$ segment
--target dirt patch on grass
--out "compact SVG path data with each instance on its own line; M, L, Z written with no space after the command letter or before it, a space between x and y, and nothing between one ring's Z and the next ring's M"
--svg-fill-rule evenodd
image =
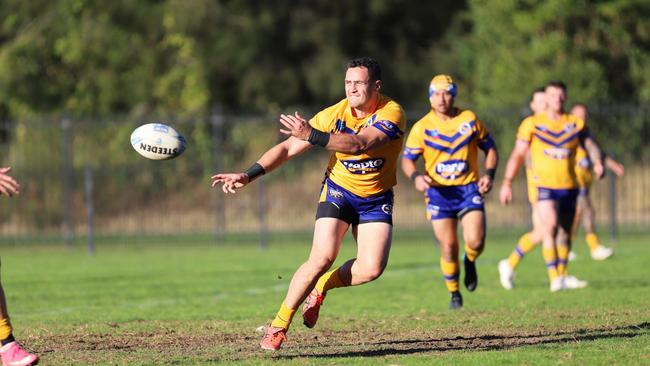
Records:
M519 332L515 330L446 336L430 331L375 332L370 329L354 329L343 331L298 331L289 333L289 341L281 351L268 353L260 350L258 344L260 337L256 332L242 333L187 334L186 330L181 333L171 329L163 329L145 332L126 332L118 330L114 333L96 334L73 334L36 336L24 339L26 346L43 357L44 364L93 364L100 363L123 364L220 363L262 359L278 361L313 357L339 359L353 357L370 357L447 352L456 350L475 351L510 349L530 345L578 342L609 338L628 338L650 334L650 322L641 324L565 331Z

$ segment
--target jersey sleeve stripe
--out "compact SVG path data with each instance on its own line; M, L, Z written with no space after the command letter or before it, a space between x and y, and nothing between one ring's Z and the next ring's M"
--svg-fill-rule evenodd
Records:
M386 134L391 140L395 140L400 138L404 134L398 126L392 122L388 120L379 120L371 125Z
M490 134L488 134L483 140L479 142L478 146L482 151L486 152L490 149L496 147L496 144L494 140Z
M416 160L421 156L423 152L423 148L414 148L404 147L403 157L408 159L411 160Z

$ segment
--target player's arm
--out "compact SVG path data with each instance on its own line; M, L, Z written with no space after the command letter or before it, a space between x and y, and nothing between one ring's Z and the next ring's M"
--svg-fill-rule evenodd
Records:
M492 188L495 175L498 163L498 153L496 147L491 147L486 151L485 166L485 174L479 179L478 184L479 191L481 194L485 194L489 192Z
M512 199L512 182L524 161L529 149L529 142L521 139L517 139L515 146L508 159L500 192L500 200L502 204L508 204Z
M355 155L361 154L367 151L391 141L391 136L385 132L378 128L365 128L358 134L331 134L315 129L303 118L297 112L293 115L280 115L280 122L287 128L279 130L284 134L295 137L301 140L309 141L310 144L322 146L331 151L340 152Z
M624 175L624 165L607 155L605 155L604 160L605 165L607 169L611 170L614 174L620 177Z
M604 176L605 171L604 170L602 158L602 152L598 144L588 131L586 128L580 136L580 141L583 146L587 152L591 161L593 166L593 170L598 180Z
M485 175L480 178L478 182L478 186L480 194L485 194L489 192L492 188L494 179L495 176L499 158L498 157L498 153L495 142L489 134L488 134L486 138L479 143L479 148L484 151L485 155Z
M308 142L300 140L294 137L289 138L271 148L262 155L246 172L238 173L224 173L216 174L211 177L213 187L220 183L223 184L222 189L224 193L235 193L236 189L240 189L258 177L275 169L293 157L300 154L309 149L312 145Z
M11 171L11 167L4 167L0 169L0 195L4 194L10 197L15 194L19 194L19 190L20 186L18 182L13 178L7 174Z
M427 175L419 172L417 170L416 162L419 156L417 155L413 157L407 156L407 152L402 156L401 163L401 169L404 174L414 183L416 189L423 192L429 188L432 182L432 178Z

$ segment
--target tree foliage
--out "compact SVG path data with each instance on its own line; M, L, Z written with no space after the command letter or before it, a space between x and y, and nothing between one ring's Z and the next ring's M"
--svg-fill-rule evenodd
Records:
M512 125L520 118L530 91L552 79L562 79L568 84L570 101L601 105L626 103L639 104L650 102L650 4L645 0L484 0L420 2L406 2L395 0L349 1L155 0L102 2L86 0L3 0L0 4L0 119L67 113L73 117L102 118L118 115L141 116L206 116L215 106L227 112L274 112L298 106L313 107L328 105L343 97L342 79L345 62L355 56L369 55L378 59L384 68L384 92L411 110L425 111L428 107L426 92L428 81L436 73L450 73L460 84L459 104L474 108L502 141L512 141ZM624 133L614 125L601 129L619 137L637 136L638 147L648 134L646 120L639 120Z
M373 55L384 64L391 93L410 97L423 95L427 83L421 76L429 77L431 65L421 62L434 42L443 36L451 15L463 6L462 2L444 1L429 5L407 3L391 0L364 2L315 1L299 2L284 0L266 1L217 1L207 0L123 1L101 2L80 0L37 1L5 0L0 6L0 99L14 116L65 111L74 115L99 116L121 113L156 113L189 114L206 111L218 103L230 110L267 110L288 104L301 105L336 101L342 94L342 71L346 60L354 56ZM411 92L415 82L420 90Z
M563 79L570 87L570 96L573 100L599 102L647 102L650 85L647 68L650 51L650 26L647 20L650 15L650 3L642 0L598 1L574 0L522 1L506 0L490 1L472 0L470 4L471 23L474 28L469 37L474 61L465 72L472 73L472 95L478 106L507 105L522 103L532 89L552 79Z

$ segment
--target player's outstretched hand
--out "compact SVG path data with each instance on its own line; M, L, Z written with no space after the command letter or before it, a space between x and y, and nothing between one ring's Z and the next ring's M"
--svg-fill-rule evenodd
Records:
M605 162L608 169L612 171L616 176L620 177L624 176L625 172L624 165L611 159L606 158L606 162Z
M418 191L424 192L430 188L433 182L432 178L427 175L423 174L416 176L414 183L415 187Z
M504 184L501 186L500 193L500 201L502 205L506 205L510 203L512 200L512 189L510 184Z
M305 141L309 138L312 128L306 120L295 111L294 115L288 115L280 114L280 123L285 126L286 129L280 129L280 132L288 136L293 136L297 138Z
M11 171L11 167L4 167L0 169L0 195L4 194L10 197L15 194L19 194L19 190L20 186L18 182L13 178L6 174Z
M478 184L478 189L480 194L482 195L486 194L491 191L491 190L493 186L493 182L489 175L484 175L479 179Z
M227 194L230 193L236 193L236 190L243 187L249 183L249 178L247 174L243 173L223 173L214 175L211 178L212 181L211 186L214 187L220 183L222 183L222 191Z

